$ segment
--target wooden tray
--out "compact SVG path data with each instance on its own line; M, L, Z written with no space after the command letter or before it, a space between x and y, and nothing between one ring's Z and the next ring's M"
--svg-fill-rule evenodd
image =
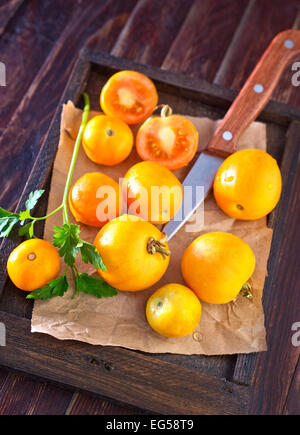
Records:
M247 413L251 397L250 384L255 381L253 376L256 354L216 356L191 356L168 354L148 354L117 347L91 345L74 341L60 341L48 335L30 332L32 301L26 300L23 293L16 289L6 275L6 261L10 251L21 241L17 239L3 241L1 245L0 294L0 320L6 327L6 347L0 347L0 365L6 366L62 384L91 392L147 410L163 414L234 414ZM214 119L222 117L235 97L237 92L198 80L85 49L77 62L62 99L61 103L71 100L78 106L82 104L81 95L84 90L90 95L92 109L99 110L99 92L108 77L118 70L129 69L140 71L153 79L159 91L160 101L170 104L176 112L194 116L207 116ZM280 162L283 178L283 192L280 203L270 217L268 224L274 228L274 233L268 267L269 273L264 289L263 302L265 310L270 304L270 289L280 253L281 242L284 236L283 219L289 212L290 193L289 188L293 180L299 151L300 131L300 110L292 107L271 101L258 119L267 123L268 151ZM19 202L18 211L22 209L30 191L45 187L48 194L52 167L59 139L60 120L62 105L60 104ZM46 193L35 214L44 214L48 205ZM36 224L38 237L43 235L42 222L40 227Z

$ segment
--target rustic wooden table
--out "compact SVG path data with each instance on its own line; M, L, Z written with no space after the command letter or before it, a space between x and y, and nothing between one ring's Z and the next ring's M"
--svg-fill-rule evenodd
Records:
M37 0L2 0L0 7L0 61L6 65L7 82L5 87L1 87L0 112L0 164L1 177L0 206L13 210L23 189L80 50L84 46L165 69L204 79L213 83L236 89L240 88L273 37L279 32L288 28L300 28L299 0L163 0ZM300 378L299 347L293 346L291 324L300 321L299 303L282 295L282 304L275 306L266 313L269 351L259 354L252 394L251 413L279 414L300 414ZM0 414L142 414L146 412L84 393L63 388L57 385L0 367ZM297 226L299 219L300 163L291 187L293 201L290 205L292 212L285 223L287 230L279 258L281 272L274 292L280 294L282 281L292 288L299 288L300 235ZM291 85L292 70L290 64L273 96L275 100L296 106L300 106L300 88Z

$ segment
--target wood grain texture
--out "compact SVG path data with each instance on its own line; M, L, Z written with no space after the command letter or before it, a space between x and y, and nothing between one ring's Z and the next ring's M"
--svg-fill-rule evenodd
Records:
M76 11L48 56L45 62L32 82L25 96L15 112L8 126L0 139L0 178L5 181L0 194L1 207L14 209L28 177L52 118L54 114L73 67L79 51L89 36L99 29L99 23L104 26L119 14L123 15L127 11L137 2L131 0L124 2L105 1L101 2L101 7L95 8L95 0L92 0L82 9ZM104 50L110 50L114 42L114 38L111 38L109 34L102 34L101 43L97 44ZM81 26L83 21L86 26ZM11 46L10 52L14 51Z
M14 16L18 9L20 7L24 0L4 0L1 2L0 9L0 37L4 32L6 28L6 27L13 16Z
M300 411L300 357L299 357L297 366L293 376L291 384L286 401L284 406L283 413L283 414L288 415L298 415L299 417Z
M293 26L299 6L299 0L290 0L283 5L281 0L250 0L250 1L234 37L214 78L214 82L221 85L235 89L240 89L242 85L251 73L262 54L268 45L276 34Z
M134 408L109 400L102 399L97 396L90 394L79 392L75 392L69 405L65 413L67 415L132 415L147 414L147 412Z
M132 12L128 21L111 52L114 56L123 57L151 65L160 66L180 28L181 25L194 0L175 0L162 2L150 0L140 0Z
M229 0L196 0L189 12L162 65L163 69L184 73L190 76L201 78L212 81L215 74L220 65L245 9L248 0L243 0L236 2Z
M0 352L0 364L35 375L40 376L46 376L48 379L105 396L148 410L164 414L236 414L245 413L248 401L248 388L220 379L204 375L196 371L183 368L171 363L165 363L154 359L147 355L118 348L117 354L111 346L100 347L71 341L59 341L48 335L30 332L30 321L0 311L0 321L5 321L7 332L7 346Z
M0 390L0 415L53 415L64 414L72 397L73 393L63 388L49 384L44 381L39 381L31 378L25 375L13 373L9 373Z
M300 210L299 194L300 190L300 169L299 156L300 122L293 122L288 131L286 148L281 168L284 181L282 196L276 211L276 217L274 221L274 230L278 236L273 239L268 265L268 270L272 270L272 274L266 278L266 286L268 291L263 293L263 301L267 334L268 352L257 354L256 365L252 382L250 412L256 414L279 414L283 412L284 406L297 364L300 352L300 347L293 346L291 341L292 331L292 324L300 319L299 288L299 280L297 272L300 266L300 234L292 229L297 228ZM290 210L286 214L285 210Z
M70 19L78 1L68 0L57 0L57 7L54 8L52 2L48 0L41 1L37 0L31 0L24 3L21 8L0 40L0 51L1 61L5 63L7 80L6 87L1 88L0 111L0 128L3 129L9 124L14 113L18 107L24 95L29 88L36 75L43 64L52 48Z
M0 392L6 379L9 374L9 372L6 368L0 367Z

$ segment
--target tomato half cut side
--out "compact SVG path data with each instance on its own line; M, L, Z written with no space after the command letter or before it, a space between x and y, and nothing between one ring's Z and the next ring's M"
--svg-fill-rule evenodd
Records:
M152 117L145 121L138 131L136 139L136 148L139 155L143 160L149 161L154 161L166 167L171 170L175 170L186 166L194 157L198 147L198 133L192 122L186 118L180 115L171 115L169 116L158 116Z
M105 114L117 117L119 118L128 124L137 124L142 122L151 115L158 102L158 95L154 83L145 75L135 71L121 71L111 76L102 89L100 96L100 105Z

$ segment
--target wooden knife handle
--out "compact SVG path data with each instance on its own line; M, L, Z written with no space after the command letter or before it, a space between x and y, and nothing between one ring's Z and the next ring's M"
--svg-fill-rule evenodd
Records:
M229 109L208 145L206 151L224 157L236 151L237 142L242 133L259 114L270 98L278 82L283 71L293 57L300 53L300 30L287 30L278 34L272 41L266 50L255 68Z

